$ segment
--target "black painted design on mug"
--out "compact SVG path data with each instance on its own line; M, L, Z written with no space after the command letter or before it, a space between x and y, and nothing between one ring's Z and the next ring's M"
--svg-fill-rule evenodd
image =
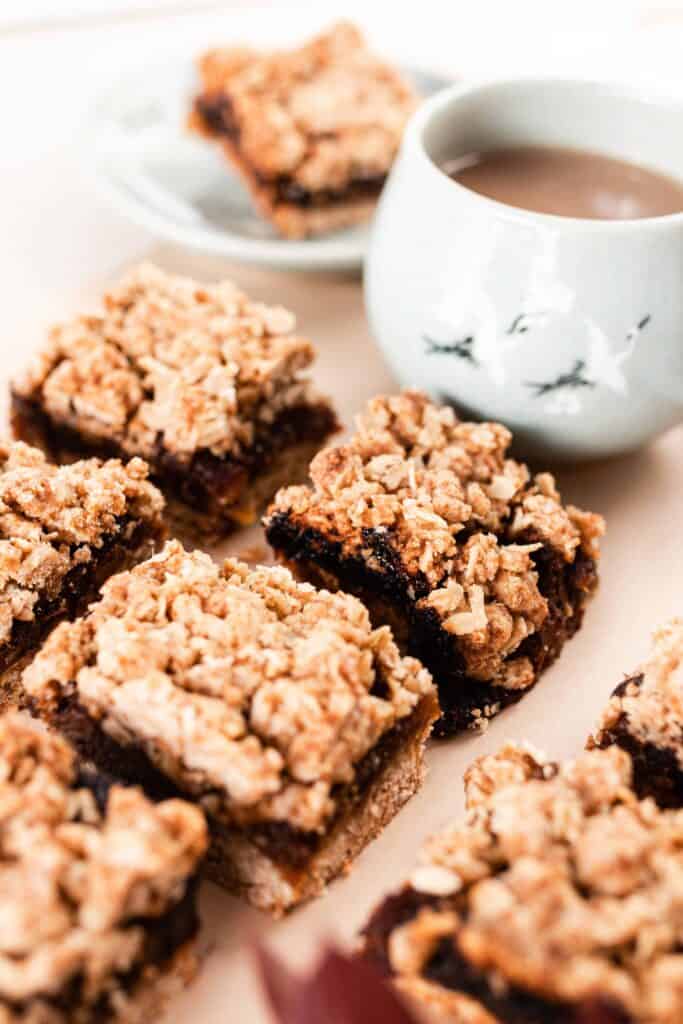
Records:
M575 361L574 365L570 371L560 374L553 380L542 382L525 382L526 386L534 390L534 397L541 397L554 392L565 389L594 388L600 383L601 377L599 372L596 380L586 374L587 366L585 359L580 359ZM617 366L632 353L636 341L640 333L650 322L652 318L651 314L646 314L641 320L627 331L626 335L627 349L611 357Z
M523 384L534 391L534 397L541 397L567 389L595 388L600 381L587 375L587 364L585 359L577 359L571 369L548 381L527 381ZM439 341L427 335L422 335L422 339L425 344L427 355L453 355L478 369L480 364L473 351L475 340L474 335L468 335L462 338L444 342ZM524 334L528 332L538 314L519 313L512 321L506 332L507 335ZM629 348L627 352L620 355L618 361L622 361L625 355L630 354L640 333L650 322L652 318L651 314L646 314L641 320L627 331L626 338Z
M549 314L545 311L537 311L533 313L523 312L518 314L507 329L506 334L512 336L527 333L536 321L545 319Z
M535 393L534 397L540 397L567 388L577 389L586 387L591 388L596 387L596 381L585 376L586 362L581 359L575 361L574 365L570 371L558 375L555 379L544 382L525 382L525 386L533 389Z
M427 335L423 335L423 340L426 346L426 355L454 355L464 361L468 362L474 367L478 367L479 363L474 355L472 350L474 343L474 336L469 335L464 338L448 342L439 342Z
M634 341L639 333L648 325L651 320L651 315L647 314L633 327L627 332L626 339L629 342Z

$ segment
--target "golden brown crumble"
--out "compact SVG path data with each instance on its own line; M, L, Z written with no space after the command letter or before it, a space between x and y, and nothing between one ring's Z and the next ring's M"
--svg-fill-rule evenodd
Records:
M89 562L106 539L116 533L121 518L159 524L163 505L161 494L147 481L148 467L139 457L125 465L118 460L90 459L59 467L49 464L42 452L25 444L2 442L0 446L0 643L8 642L14 621L32 621L37 601L57 597L67 573L77 565Z
M30 1004L21 1020L62 1021L43 1000L59 995L73 980L83 977L83 1002L90 1004L112 989L112 977L132 969L144 956L145 931L134 919L161 916L182 897L188 879L196 870L207 844L206 825L200 810L178 799L153 805L135 788L112 787L105 812L100 813L90 790L77 787L74 757L66 743L27 717L13 712L0 718L0 899L2 926L0 930L0 1020L18 1020L6 1005Z
M465 820L427 842L412 881L416 889L440 897L437 906L425 909L390 935L387 952L396 973L420 974L442 937L452 935L457 949L473 966L486 974L494 991L505 991L509 985L570 1006L593 996L612 1000L641 1024L676 1024L683 1015L683 812L660 811L651 800L639 801L631 788L630 756L616 748L588 753L559 768L527 748L508 744L497 757L484 757L469 771L470 807Z
M543 753L527 743L507 742L496 755L485 755L475 760L465 772L464 779L467 810L470 810L486 802L494 792L508 785L522 782L529 778L549 778L556 774L557 766L554 762L549 761Z
M107 581L100 601L83 620L55 630L23 680L27 691L44 707L73 689L80 703L115 739L143 746L149 757L181 786L202 798L210 812L239 823L281 819L302 830L321 830L335 810L334 785L353 782L355 764L432 689L431 676L413 659L400 657L388 628L372 630L367 612L358 600L342 593L332 594L296 583L287 569L267 567L252 568L229 558L220 568L205 553L186 553L179 543L171 541L160 555Z
M204 98L226 97L230 104L230 121L239 137L235 143L243 160L261 180L287 179L308 192L343 190L351 183L385 176L397 152L405 124L416 103L416 96L398 72L370 53L358 29L347 23L340 23L297 50L263 54L246 48L213 50L204 55L199 64Z
M152 458L161 450L186 464L198 450L208 450L217 455L237 455L251 446L259 427L266 428L283 411L309 399L309 381L298 374L315 358L311 342L293 333L296 318L286 310L252 301L228 280L210 286L166 273L148 263L133 270L104 296L104 311L53 328L49 343L12 387L17 395L35 401L55 422L75 429L87 440L114 442L125 452Z
M543 472L532 479L526 466L507 457L511 433L501 424L460 422L451 407L434 405L421 393L408 391L399 395L374 398L358 421L356 432L347 444L326 448L313 459L310 469L312 486L287 487L279 492L269 510L270 517L283 513L341 544L343 557L361 557L373 571L385 571L367 543L367 530L384 535L404 573L429 585L429 593L418 600L418 606L436 611L445 630L457 636L471 678L495 681L509 689L529 687L535 676L528 658L510 658L527 636L539 630L549 611L538 586L538 574L530 556L545 543L558 551L567 563L574 561L579 546L596 558L604 521L598 516L562 504L551 475ZM534 536L535 543L515 543L515 537Z
M598 723L596 740L599 745L605 732L611 732L626 715L628 732L641 743L671 750L677 759L679 766L683 769L683 619L677 618L655 632L649 656L636 672L639 677L642 673L642 682L627 685L624 692L617 696L612 696Z

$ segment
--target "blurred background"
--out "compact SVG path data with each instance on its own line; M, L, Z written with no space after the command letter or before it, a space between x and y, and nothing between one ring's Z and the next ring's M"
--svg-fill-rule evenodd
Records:
M1 0L0 5L0 235L4 241L0 258L4 331L19 331L30 302L33 321L61 314L65 302L71 303L85 268L96 281L144 251L151 241L145 230L129 223L100 198L85 172L88 144L86 118L96 96L130 69L150 66L180 51L187 57L216 42L284 43L301 39L340 15L358 21L377 49L408 64L459 76L550 73L654 81L659 86L683 90L683 0L464 0L422 0L418 3L365 2L288 4L277 2L194 0Z

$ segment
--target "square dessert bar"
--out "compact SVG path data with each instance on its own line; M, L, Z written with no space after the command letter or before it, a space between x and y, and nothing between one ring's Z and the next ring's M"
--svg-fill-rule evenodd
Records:
M160 555L106 582L101 599L84 618L54 631L23 680L33 707L104 772L142 784L150 795L181 794L199 802L209 817L214 842L207 858L210 876L275 915L323 889L390 820L423 780L423 744L439 709L430 676L414 659L401 659L388 629L372 630L365 608L352 596L322 592L296 582L284 567L253 569L229 558L221 568L202 552L187 553L178 542L169 542Z
M311 342L292 333L296 319L286 310L252 301L227 280L210 287L167 274L150 265L142 265L105 295L102 314L82 317L52 330L49 342L12 388L13 428L19 438L40 445L59 461L86 454L125 457L140 455L148 461L154 479L168 495L171 513L197 533L220 535L255 518L281 483L304 476L308 460L338 425L328 402L312 394L309 380L299 373L314 360Z
M418 392L371 400L350 442L321 451L310 465L311 486L289 486L277 494L265 521L268 540L277 553L302 577L356 594L368 606L374 623L390 622L400 646L424 662L438 684L442 715L435 732L443 736L467 727L484 727L491 716L526 693L581 624L585 602L597 585L597 539L604 527L600 517L562 504L551 475L544 473L532 477L526 466L505 456L512 436L501 424L460 422L451 408L434 405Z
M632 756L635 788L641 797L652 796L660 806L667 808L683 808L683 620L675 619L655 633L650 654L637 671L617 686L599 721L595 734L589 740L589 747L607 747L615 743Z
M193 974L196 964L192 944L199 925L195 908L198 868L207 844L206 824L199 809L178 799L152 804L138 789L110 786L92 773L79 773L72 751L61 738L49 734L28 716L13 712L0 717L0 885L2 916L0 935L0 1020L5 1024L139 1024L150 1019Z
M0 703L22 703L20 676L23 668L47 633L63 618L81 614L98 593L100 585L108 576L152 555L166 534L162 522L163 497L147 479L147 465L137 457L124 464L118 460L89 459L59 468L47 462L43 453L22 443L0 442Z
M429 841L407 885L380 904L364 930L363 953L417 999L432 993L444 1000L463 993L504 1024L679 1024L683 1017L683 812L658 809L652 800L640 801L631 787L630 756L617 748L591 752L560 768L525 748L509 745L497 756L481 758L468 772L468 812L465 819Z
M416 95L399 73L370 53L356 27L342 22L297 50L262 54L248 49L220 49L207 52L199 62L202 87L190 119L191 127L218 142L247 185L258 208L283 236L297 238L342 228L369 218L399 146L405 125L415 105Z

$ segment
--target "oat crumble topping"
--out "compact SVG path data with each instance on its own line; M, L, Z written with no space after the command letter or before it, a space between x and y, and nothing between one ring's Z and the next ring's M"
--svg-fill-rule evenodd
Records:
M414 658L401 658L388 628L372 630L367 611L357 599L341 593L332 594L295 582L288 570L277 567L250 568L230 558L220 567L202 552L186 553L178 542L170 542L159 556L109 580L102 589L102 599L84 619L55 630L22 681L42 706L73 690L82 706L116 739L141 745L161 770L202 799L211 812L236 823L283 820L304 831L322 830L335 809L335 784L353 782L355 764L432 689L431 677Z
M73 567L90 561L107 538L117 532L119 522L123 517L155 523L160 522L163 500L160 493L147 480L148 466L138 457L125 464L117 460L90 459L59 467L50 464L41 451L20 442L13 443L1 442L0 447L0 644L9 641L14 621L32 621L37 601L57 597L66 575Z
M112 787L105 813L100 813L90 790L77 788L74 756L65 742L25 716L13 712L0 718L0 1019L5 1020L3 1004L36 1003L37 1020L52 1020L42 1000L56 995L82 974L85 1000L93 1002L110 987L111 977L132 968L144 954L144 928L130 921L142 917L159 917L182 897L188 877L194 873L207 845L206 827L201 811L182 801L174 799L153 805L135 788Z
M347 23L340 23L297 50L264 54L248 49L220 49L207 52L199 63L204 97L228 97L230 104L230 118L239 136L237 143L240 155L261 180L286 178L309 192L324 190L340 191L353 181L385 176L398 150L405 124L416 103L415 94L399 74L369 51L358 29Z
M626 715L628 732L642 743L670 749L675 755L679 765L683 769L683 619L676 618L654 633L652 647L648 657L636 673L644 678L638 685L631 683L620 696L612 696L598 724L598 743L601 733L613 730Z
M258 428L267 428L282 411L310 400L309 381L298 374L315 358L311 342L293 333L296 319L289 311L252 301L228 280L210 286L167 273L147 263L129 272L118 285L105 294L103 314L81 317L52 329L49 343L12 387L16 395L36 401L57 423L74 428L87 439L114 442L124 451L152 459L162 450L186 464L199 449L219 455L237 456L254 442Z
M278 492L268 516L283 513L341 544L343 557L361 557L372 570L384 571L368 544L367 531L385 537L402 569L423 593L416 606L436 610L445 630L457 635L471 678L496 681L507 688L527 688L535 679L530 660L510 657L526 637L540 628L548 613L547 604L538 587L538 575L530 556L545 543L560 552L567 563L574 561L579 546L595 559L604 525L601 517L562 504L551 474L541 473L531 479L527 466L506 457L512 434L501 424L460 422L451 407L434 405L421 393L408 391L399 395L374 398L358 421L357 430L348 443L323 449L309 467L313 486L291 486ZM514 538L533 535L535 543L516 543Z
M591 996L611 998L642 1024L677 1024L683 1011L683 812L660 811L650 799L639 801L631 788L630 756L617 748L589 753L561 767L535 756L529 748L508 744L497 757L482 758L469 772L470 808L464 821L430 840L424 847L415 887L442 897L436 908L427 908L391 934L388 952L396 972L420 973L442 938L452 934L457 948L470 963L487 974L491 985L504 992L510 984L552 1000L573 1004Z

